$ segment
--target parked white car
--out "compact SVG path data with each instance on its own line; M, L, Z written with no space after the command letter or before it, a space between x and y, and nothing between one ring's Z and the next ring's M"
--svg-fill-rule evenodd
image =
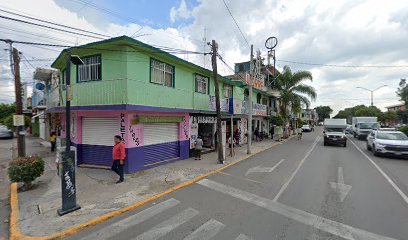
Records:
M302 132L311 132L311 130L310 125L304 125L300 128L302 128Z
M404 133L399 131L395 131L373 130L367 137L367 149L372 151L374 155L378 156L379 155L391 155L395 156L408 155L408 137Z

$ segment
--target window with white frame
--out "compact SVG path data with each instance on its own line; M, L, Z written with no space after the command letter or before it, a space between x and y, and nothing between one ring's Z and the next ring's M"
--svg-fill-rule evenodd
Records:
M228 84L224 84L223 87L223 94L225 98L231 98L233 97L233 93L232 86Z
M174 66L165 63L152 59L151 60L151 68L150 70L151 78L150 82L170 87L174 87Z
M94 55L96 56L82 57L81 58L84 63L83 65L77 65L77 81L79 82L92 81L101 80L101 56L99 55Z
M208 94L209 92L209 78L196 74L195 77L195 91L199 93Z

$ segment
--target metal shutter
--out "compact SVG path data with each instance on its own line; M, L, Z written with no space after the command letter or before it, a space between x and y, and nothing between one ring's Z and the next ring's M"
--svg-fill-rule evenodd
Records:
M179 123L152 123L150 124L144 124L144 153L145 157L144 164L146 165L165 160L179 157Z
M114 135L117 135L120 127L118 118L92 118L82 118L82 162L85 164L95 165L108 166L112 164L112 148L114 144L113 139Z

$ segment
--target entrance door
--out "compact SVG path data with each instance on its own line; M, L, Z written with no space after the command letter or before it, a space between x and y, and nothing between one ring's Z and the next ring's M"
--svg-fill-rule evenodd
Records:
M144 147L143 147L145 159L144 160L144 165L148 165L165 160L179 157L179 123L150 123L148 124L144 124Z

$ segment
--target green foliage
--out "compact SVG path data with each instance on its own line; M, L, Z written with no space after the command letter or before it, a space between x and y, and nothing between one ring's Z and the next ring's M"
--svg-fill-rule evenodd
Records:
M282 116L287 117L289 113L288 112L288 106L291 105L295 112L300 109L300 104L304 104L307 109L310 105L310 100L315 100L317 95L316 90L312 87L308 85L302 84L306 80L310 80L311 82L313 78L311 72L307 71L298 71L293 73L289 66L285 66L282 73L278 76L275 85L276 89L280 92L281 96L281 102Z
M304 125L304 123L302 119L301 118L297 118L297 126L300 127Z
M400 127L398 130L403 132L404 133L408 136L408 126L402 126L404 127Z
M0 122L4 124L3 119L11 115L15 112L15 104L7 104L1 103L0 106Z
M285 122L285 119L283 117L279 116L271 116L270 119L269 118L271 124L278 126L283 126Z
M408 107L408 86L406 80L407 79L401 79L399 85L399 86L396 93L400 98L400 100L404 102L406 107L407 105Z
M382 116L379 116L379 121L384 122L396 120L398 118L398 114L395 112L385 112L380 115Z
M381 110L374 106L373 107L369 106L360 105L350 108L346 108L343 110L339 111L339 113L333 118L342 118L351 119L351 117L368 116L372 116L381 117L382 113Z
M319 106L315 108L319 118L319 122L325 121L324 120L324 119L329 118L330 118L330 114L334 111L329 107L331 106Z
M13 124L13 115L15 114L10 114L12 115L9 115L3 119L3 124L7 126L9 128L14 130L15 128L15 126ZM25 120L25 125L26 127L30 125L31 123L31 118L28 116L24 116Z
M9 178L11 182L19 182L30 183L43 174L44 170L44 161L41 157L37 156L29 156L25 157L21 157L11 161L9 165L8 172Z

